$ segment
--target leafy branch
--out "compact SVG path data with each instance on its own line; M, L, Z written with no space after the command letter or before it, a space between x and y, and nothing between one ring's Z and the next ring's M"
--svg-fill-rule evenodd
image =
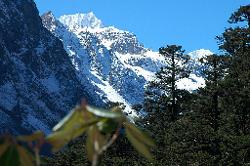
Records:
M80 136L87 134L86 143L86 147L88 159L91 161L93 166L100 164L100 159L103 154L118 138L123 128L124 128L128 139L137 151L149 160L153 160L153 157L150 152L150 148L154 146L154 143L151 138L141 131L132 123L128 119L122 112L120 108L116 107L110 110L101 109L86 105L87 104L83 104L74 109L66 116L52 129L52 133L46 137L43 133L39 131L29 135L14 137L15 136L5 135L0 138L0 165L11 165L15 166L19 165L24 166L41 166L40 155L39 156L40 150L47 142L52 146L52 151L56 152L60 150L71 141Z

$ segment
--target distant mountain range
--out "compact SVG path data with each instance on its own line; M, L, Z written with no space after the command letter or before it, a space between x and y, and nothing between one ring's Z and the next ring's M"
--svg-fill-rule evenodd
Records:
M161 67L166 65L164 57L155 52L144 47L138 40L135 34L118 29L112 26L103 26L102 21L97 18L93 12L85 14L80 13L72 15L64 15L57 19L54 17L52 12L49 12L42 15L43 25L62 41L65 49L70 57L72 62L74 65L80 79L92 95L100 97L105 102L120 102L126 105L125 111L134 114L131 108L132 105L138 104L143 102L144 90L144 86L146 82L152 80L155 72L159 71ZM194 90L204 85L204 81L195 70L189 79L184 79L178 83L179 88ZM191 66L199 65L196 59L212 53L208 50L200 49L189 54L193 57Z
M49 133L51 127L75 105L84 97L92 105L104 107L111 103L117 102L122 103L126 106L125 111L134 117L136 113L132 108L133 105L142 103L144 94L144 85L154 77L154 73L166 64L164 58L157 53L144 47L138 40L135 35L127 31L120 30L111 26L103 26L102 22L92 13L82 14L66 15L56 19L51 12L46 13L40 18L34 2L31 0L10 0L6 1L0 1L0 55L1 59L0 64L0 125L2 131L7 130L13 133L24 133L39 129ZM200 65L197 59L211 53L210 51L201 49L190 53L193 59L190 64L194 70L189 79L183 79L178 83L178 87L192 91L204 85L204 81L199 73Z

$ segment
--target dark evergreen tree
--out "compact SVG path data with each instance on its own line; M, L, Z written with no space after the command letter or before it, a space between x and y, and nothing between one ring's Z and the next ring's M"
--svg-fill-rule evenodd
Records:
M234 119L235 129L238 135L245 134L243 135L250 134L250 70L249 72L250 66L250 29L249 27L250 23L249 16L250 10L250 6L244 6L230 16L229 22L234 23L247 22L247 25L242 27L237 26L236 28L230 28L225 31L221 37L218 37L221 43L220 48L226 52L231 58L231 63L229 67L228 74L226 78L227 94L228 97L225 102L228 107L229 111L231 111L234 115Z
M250 163L250 70L249 72L250 66L250 22L249 18L250 14L250 5L240 7L237 11L233 13L229 20L230 23L234 23L238 25L234 28L229 28L218 38L220 42L220 49L224 51L230 58L230 62L228 70L223 83L225 96L222 101L222 105L224 112L222 118L223 125L220 130L221 132L221 137L223 141L221 145L222 157L220 162L226 165L246 165Z
M163 67L160 71L156 73L155 78L152 82L150 82L146 88L145 95L145 108L147 112L153 112L157 111L158 112L165 111L169 113L169 121L175 121L181 111L181 104L180 100L187 94L186 92L177 88L177 83L180 79L188 77L190 73L190 71L187 66L188 66L188 62L190 58L188 55L184 54L184 51L181 46L171 45L166 46L168 47L163 47L159 49L159 53L164 56L167 64L167 66Z
M202 71L206 84L205 88L200 88L197 92L197 96L193 103L193 111L191 115L194 117L200 117L194 124L199 128L203 125L204 130L200 132L204 134L209 132L209 141L206 142L206 149L203 149L200 154L208 154L212 159L208 162L212 162L214 166L218 163L221 158L220 144L222 141L220 137L219 131L221 123L221 112L222 114L221 100L224 96L223 85L225 74L227 70L229 57L220 55L213 54L215 55L210 55L200 60L203 66L204 71Z
M250 5L245 5L247 6L241 6L237 11L232 14L229 20L229 23L235 23L244 22L248 23L248 27L250 27Z
M199 108L202 113L206 112L206 118L209 119L211 127L213 128L215 132L218 131L219 127L220 116L221 110L220 105L220 100L224 95L223 86L223 82L230 58L227 56L225 56L213 54L201 59L201 62L204 67L204 71L202 71L205 80L206 86L198 91L199 99L201 103L197 103L203 106L203 108Z
M192 96L188 91L184 90L178 89L177 82L183 78L187 78L191 72L188 67L188 62L190 58L188 55L184 54L184 51L181 46L171 45L169 46L160 48L159 53L164 56L167 64L167 66L162 68L159 72L156 73L154 80L150 82L146 87L145 92L145 96L144 109L147 113L146 117L142 121L142 123L147 130L151 132L154 137L157 144L157 148L155 148L154 153L156 157L157 163L156 165L173 165L175 160L171 159L171 154L174 155L171 143L173 143L169 136L171 132L174 128L174 124L180 119L181 115L188 111L190 106L189 101L191 100Z

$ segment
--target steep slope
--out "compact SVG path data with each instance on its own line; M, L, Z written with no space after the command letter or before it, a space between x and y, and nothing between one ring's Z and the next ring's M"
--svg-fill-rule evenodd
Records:
M154 73L166 64L164 58L157 53L145 48L137 39L135 35L127 31L120 30L112 26L104 27L102 23L92 12L85 14L66 15L62 16L58 19L55 18L51 12L43 14L42 18L44 26L49 30L63 42L64 47L76 69L79 77L92 95L98 94L104 102L120 102L126 104L126 112L136 115L131 109L132 105L143 103L144 89L145 82L152 80ZM183 80L179 83L180 88L184 88L190 90L196 89L204 84L204 80L193 73L189 79ZM88 78L86 82L85 76Z
M75 73L75 69L72 64L67 54L63 48L61 41L55 37L43 26L34 2L31 0L0 0L0 85L0 122L1 132L24 133L39 129L48 133L51 127L75 105L79 99L84 97L95 103L84 90Z
M120 102L125 104L127 112L131 113L131 105L142 102L143 100L143 85L153 74L158 68L164 65L164 60L156 54L147 50L139 43L134 35L128 32L119 30L113 27L102 27L101 21L96 18L93 13L62 16L59 20L55 19L52 13L48 12L42 16L44 26L52 32L52 33L63 41L65 50L67 51L78 73L79 78L82 78L82 83L87 86L92 95L98 94L106 103L113 102ZM84 76L88 78L86 82Z

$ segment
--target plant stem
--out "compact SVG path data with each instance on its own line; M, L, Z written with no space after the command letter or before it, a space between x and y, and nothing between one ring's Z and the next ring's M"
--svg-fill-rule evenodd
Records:
M105 151L114 143L117 138L118 138L121 127L119 126L116 131L113 135L111 139L107 142L108 143L104 145L99 151L95 152L93 157L92 166L97 166L99 162L99 156L103 154L104 152Z
M40 149L36 148L33 150L35 151L36 165L36 166L40 166L41 163L39 155L39 150Z
M119 136L120 128L121 127L117 128L116 132L114 133L112 137L106 145L105 145L99 150L98 155L102 154L102 153L108 149L115 141L118 137Z

